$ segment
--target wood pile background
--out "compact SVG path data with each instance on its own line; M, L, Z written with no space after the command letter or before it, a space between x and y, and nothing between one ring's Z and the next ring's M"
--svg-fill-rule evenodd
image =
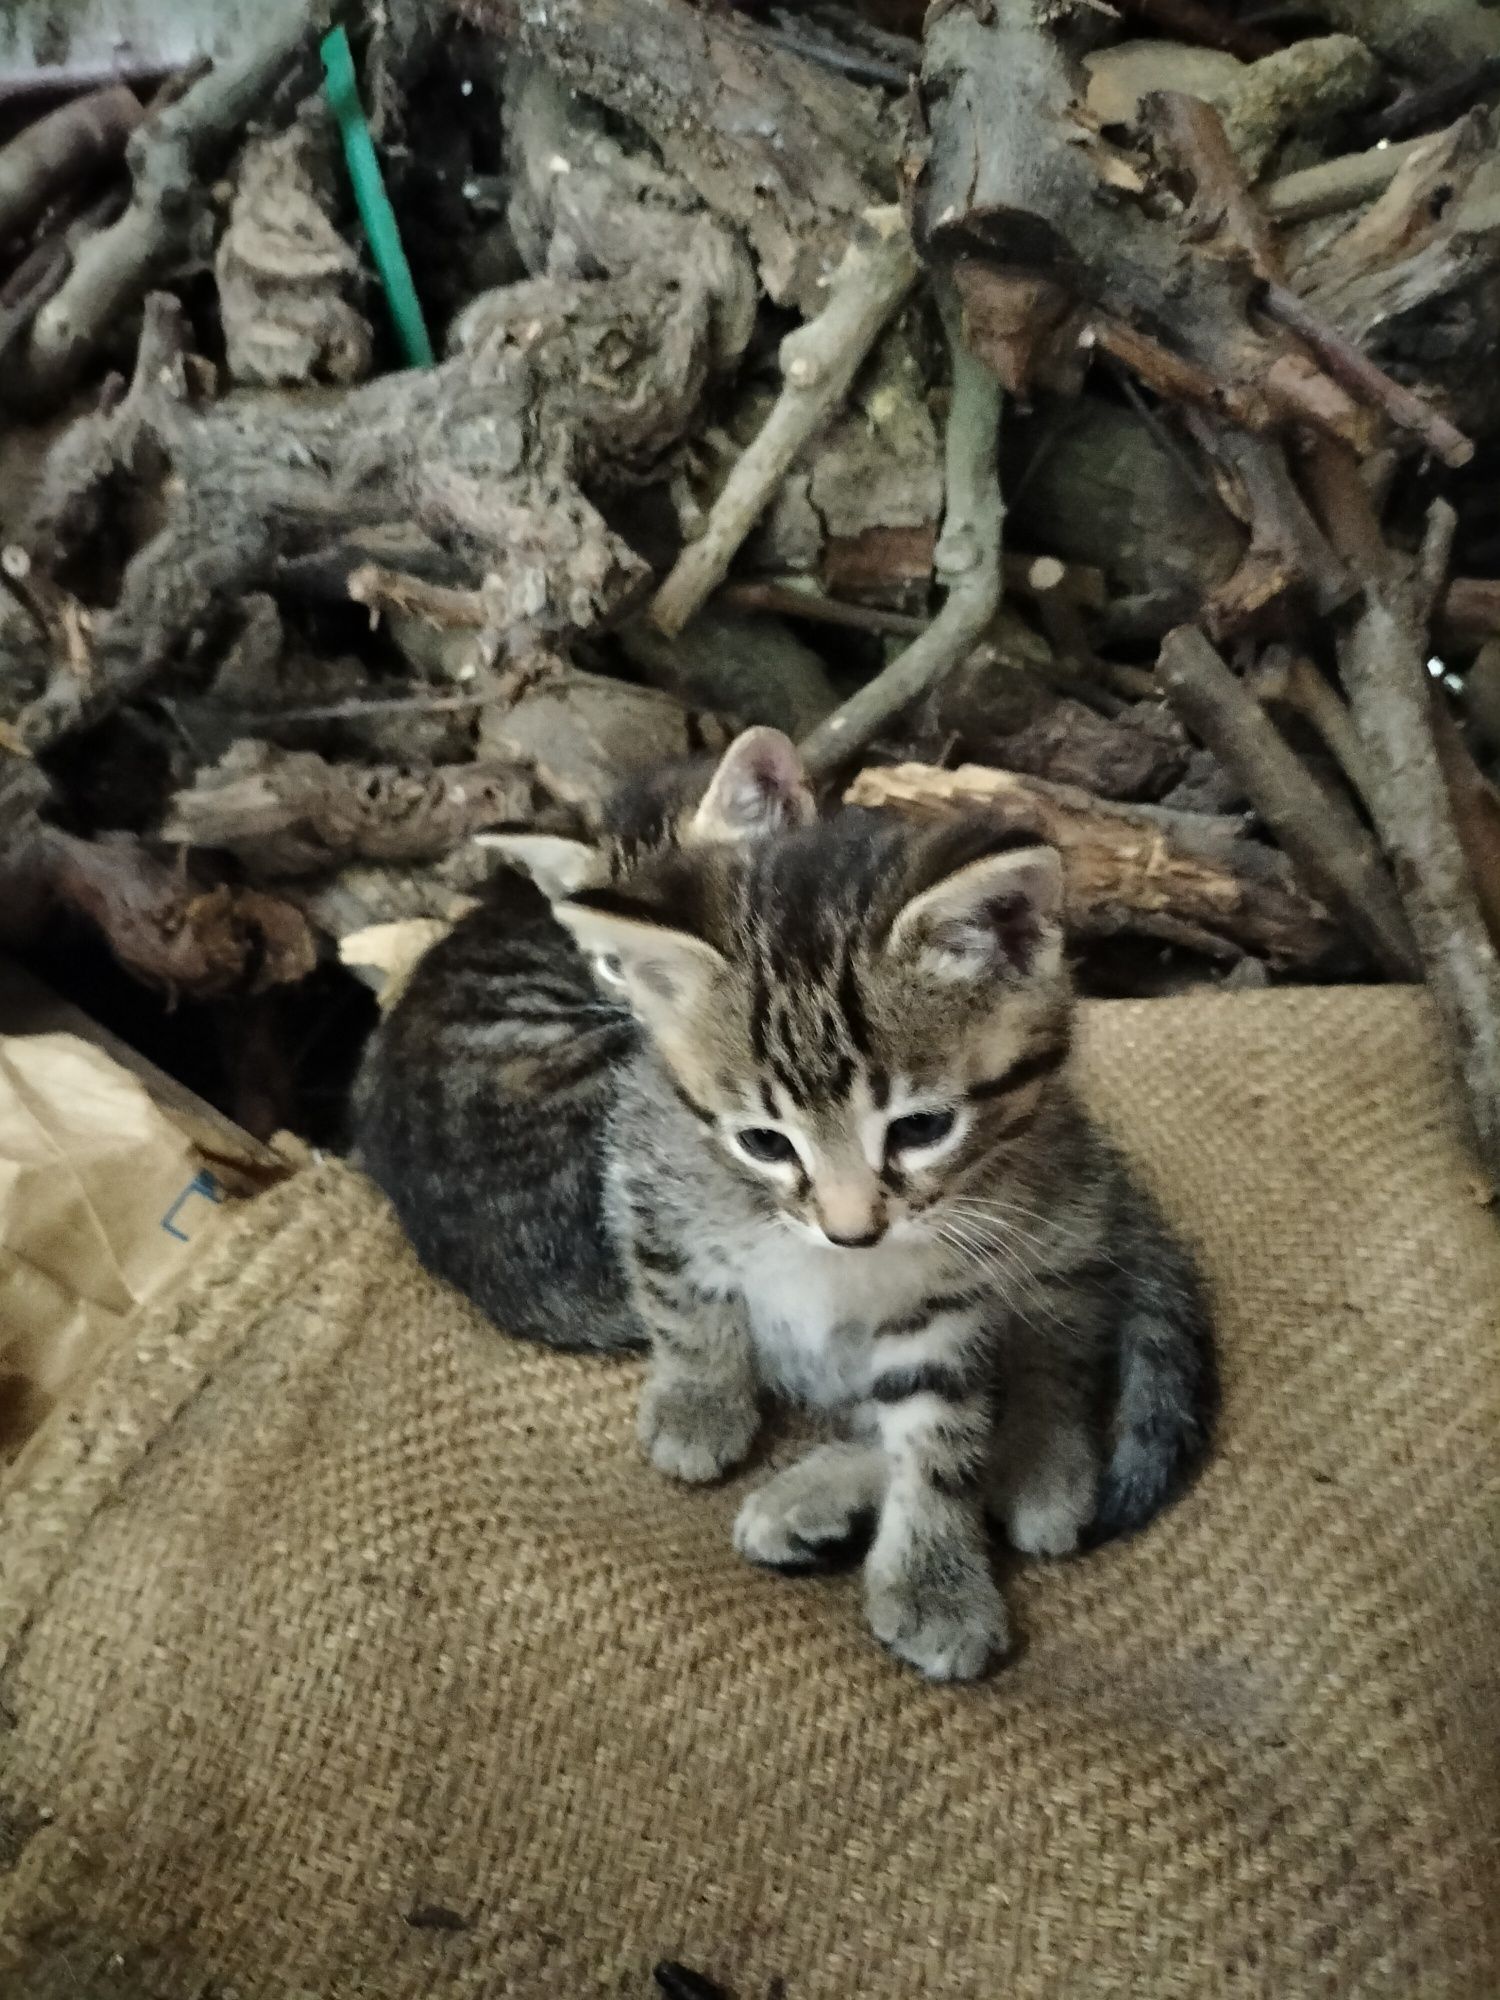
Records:
M382 954L451 920L496 860L474 835L501 828L585 831L618 776L764 721L789 731L830 793L928 815L975 802L1063 848L1082 983L1100 994L1293 980L1426 979L1445 1022L1487 1175L1500 1174L1500 208L1500 9L1396 0L935 0L779 7L696 0L402 0L346 12L374 134L440 361L404 368L365 250L316 62L324 14L276 0L239 53L212 69L0 101L0 940L156 1047L250 1128L337 1133L339 1095L370 1020Z

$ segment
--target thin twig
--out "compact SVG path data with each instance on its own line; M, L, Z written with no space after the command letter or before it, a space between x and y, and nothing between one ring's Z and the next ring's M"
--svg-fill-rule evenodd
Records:
M1369 762L1348 706L1323 672L1307 657L1280 645L1267 648L1250 679L1257 701L1279 704L1291 710L1312 728L1355 794L1368 808L1373 791Z
M749 581L726 585L716 594L715 602L727 609L789 617L877 635L916 636L926 630L929 621L918 616L833 598L820 591L783 584Z
M383 613L420 617L441 628L459 630L483 630L489 620L483 595L480 591L435 584L411 574L368 561L350 572L345 587L347 598L369 609L373 618Z
M278 707L273 710L235 706L226 712L242 721L280 724L295 722L357 720L375 714L460 712L485 706L495 701L511 699L510 688L496 684L483 690L462 694L396 697L353 697L341 702L297 708Z
M944 317L953 358L953 387L945 434L945 517L935 556L935 570L948 589L946 603L928 628L900 656L817 727L801 746L805 763L814 776L828 775L866 746L878 730L936 684L971 651L998 610L1002 587L1002 540L1005 511L998 475L998 450L1003 394L995 377L964 345L956 299L944 288Z
M1402 167L1428 140L1421 139L1379 146L1365 152L1340 156L1275 180L1261 190L1259 198L1269 219L1283 225L1326 217L1356 207L1386 190Z
M1346 921L1386 972L1399 979L1416 979L1420 968L1401 905L1374 840L1343 796L1320 788L1247 689L1198 630L1183 626L1163 640L1157 675L1180 719L1232 774L1300 872L1309 890Z
M703 534L684 550L654 599L650 616L668 636L681 632L725 577L734 557L811 437L845 398L864 359L916 281L919 266L909 235L897 210L872 211L870 228L850 245L832 281L827 304L820 313L785 337L781 349L783 388L762 429L737 462L711 510Z
M1416 434L1448 467L1458 469L1473 460L1475 445L1453 423L1363 355L1343 334L1324 320L1287 287L1273 283L1267 287L1262 301L1267 314L1301 338L1313 351L1324 369L1351 392L1373 402L1400 428Z

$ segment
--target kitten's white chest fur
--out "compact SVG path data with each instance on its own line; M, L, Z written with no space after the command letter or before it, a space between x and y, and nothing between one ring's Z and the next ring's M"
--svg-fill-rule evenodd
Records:
M780 1230L738 1246L732 1268L747 1303L759 1375L768 1386L815 1409L833 1409L864 1397L870 1378L874 1328L922 1301L932 1287L929 1261L920 1242L889 1241L867 1251L840 1250Z

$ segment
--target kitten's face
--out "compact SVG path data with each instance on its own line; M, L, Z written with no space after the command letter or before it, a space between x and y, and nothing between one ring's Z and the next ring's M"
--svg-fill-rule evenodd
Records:
M558 908L606 984L625 995L653 1041L669 1078L763 1207L813 1239L857 1252L891 1237L956 1235L965 1187L1002 1148L1020 1147L1066 1051L1070 1002L1058 917L1061 872L1054 852L1014 843L982 823L917 836L872 815L844 814L746 847L678 853L626 881Z
M756 997L754 971L740 964L720 986L715 1003L680 1034L657 1034L657 1047L680 1089L710 1117L713 1136L735 1166L801 1235L856 1252L885 1240L937 1235L955 1221L969 1187L1001 1150L1021 1146L1067 1049L1066 993L1060 963L1033 965L1026 979L949 980L918 950L898 946L852 954L838 990L819 980L768 1005Z

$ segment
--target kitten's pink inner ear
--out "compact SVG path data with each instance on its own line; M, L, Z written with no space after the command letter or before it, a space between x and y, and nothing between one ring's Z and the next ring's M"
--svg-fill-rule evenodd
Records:
M704 842L730 842L754 838L810 823L817 813L813 793L795 746L781 731L760 726L743 732L728 748L691 823L691 837Z
M892 949L918 949L934 960L935 968L960 976L1006 968L1025 973L1032 970L1048 941L1056 939L1061 911L1063 880L1060 856L1053 849L1036 847L999 854L968 864L911 900L897 917L890 938Z

